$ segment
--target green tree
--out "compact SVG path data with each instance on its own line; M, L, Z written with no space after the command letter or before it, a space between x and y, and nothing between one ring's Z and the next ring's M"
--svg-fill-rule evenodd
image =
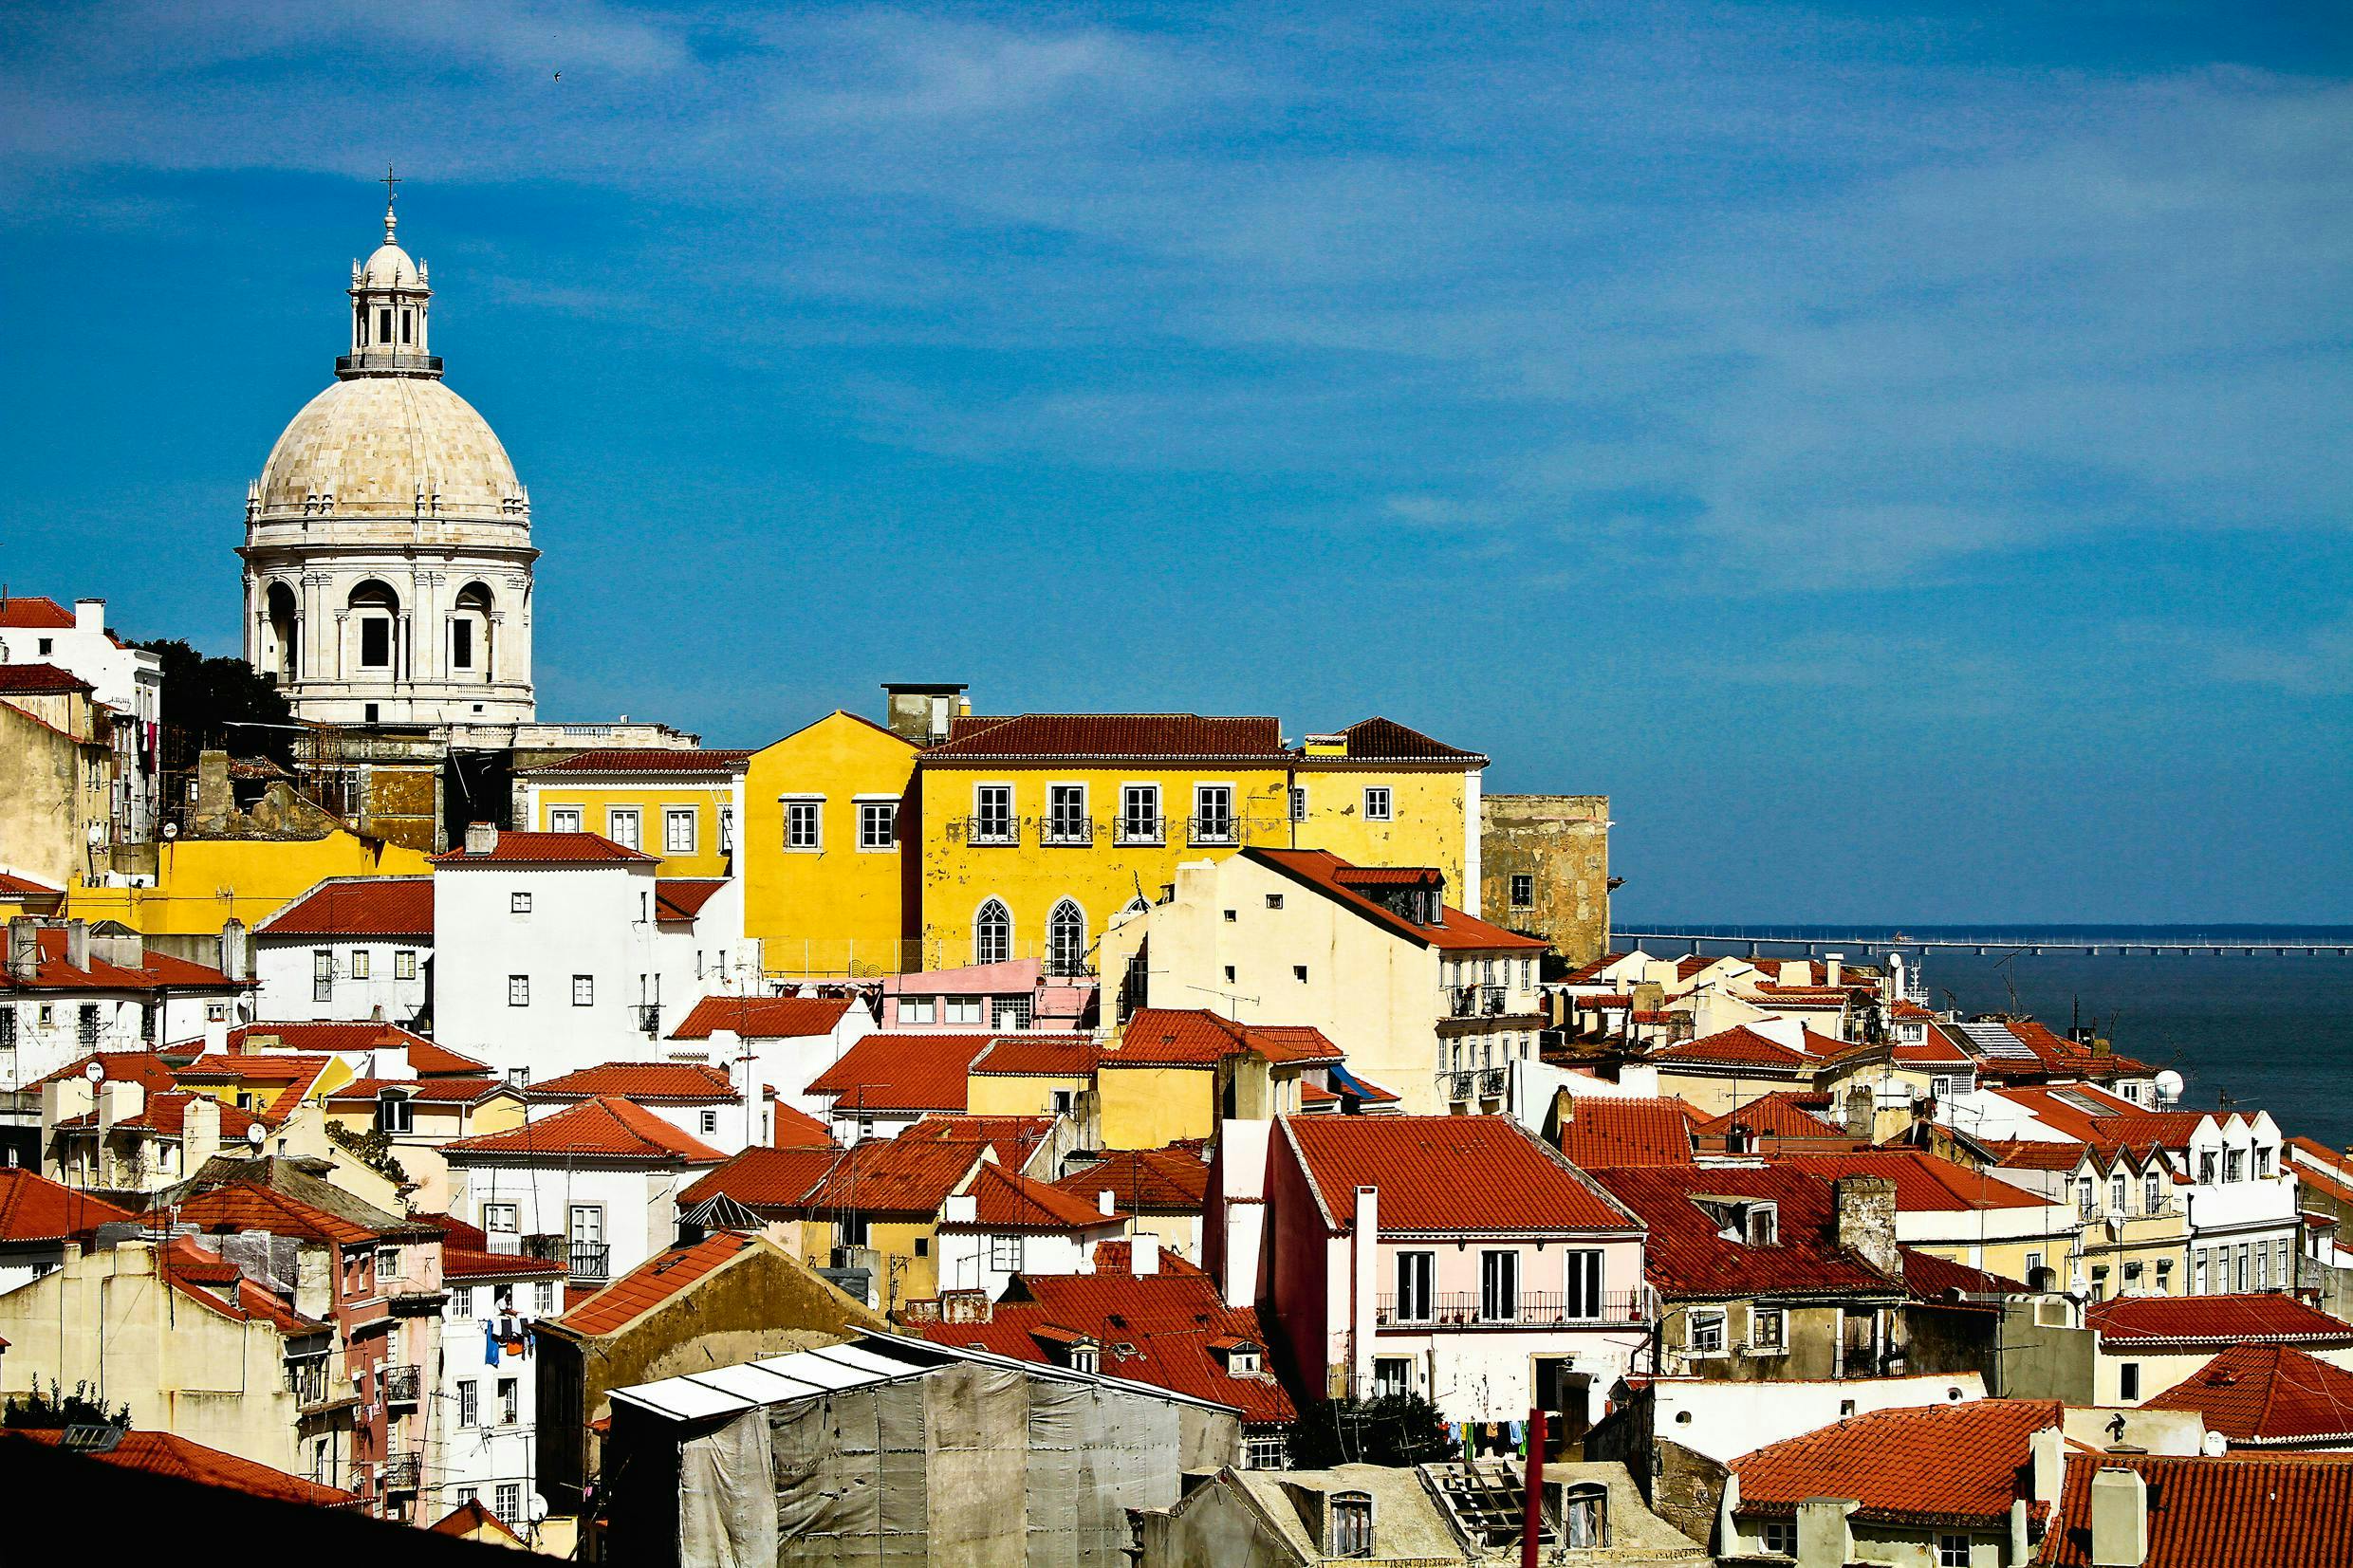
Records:
M127 1402L110 1415L100 1401L93 1397L89 1382L80 1381L71 1394L62 1394L57 1381L52 1378L46 1397L37 1386L28 1394L9 1397L0 1411L0 1427L22 1430L59 1430L69 1426L109 1425L127 1430L131 1424Z
M292 725L291 710L277 688L239 656L208 656L178 638L134 644L161 657L163 727L160 762L164 770L181 772L192 771L201 749L221 748L241 756L267 756L284 765L292 761L292 729L268 727Z
M1288 1438L1292 1467L1321 1469L1347 1462L1403 1467L1453 1458L1459 1448L1434 1404L1411 1393L1380 1396L1370 1400L1319 1401L1303 1406Z

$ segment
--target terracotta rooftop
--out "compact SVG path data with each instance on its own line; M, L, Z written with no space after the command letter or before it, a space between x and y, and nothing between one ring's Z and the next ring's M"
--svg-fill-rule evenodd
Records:
M557 1160L574 1157L669 1161L690 1164L719 1164L728 1157L653 1113L623 1098L602 1096L582 1101L550 1116L510 1130L453 1141L441 1146L442 1155L526 1157Z
M550 832L521 830L500 830L494 847L487 854L470 854L463 846L427 858L435 867L495 864L656 863L658 858L621 845L603 836L585 832Z
M565 1264L518 1253L491 1252L488 1235L478 1227L445 1213L419 1213L413 1217L443 1230L443 1273L452 1279L515 1278L565 1278L569 1273Z
M124 1431L112 1448L86 1455L98 1463L238 1491L256 1497L323 1507L354 1507L361 1501L353 1493L323 1485L168 1432L146 1430ZM58 1446L65 1435L62 1430L10 1430L9 1437Z
M1668 1065L1722 1065L1802 1072L1812 1066L1813 1059L1742 1024L1730 1029L1653 1051L1646 1060Z
M668 877L658 878L656 889L657 917L658 921L687 921L697 917L706 904L728 884L726 878L690 878Z
M427 1527L431 1532L471 1539L477 1534L485 1533L518 1546L525 1545L521 1538L476 1497L471 1497Z
M943 1111L961 1112L967 1108L967 1074L971 1062L995 1037L983 1033L966 1034L869 1034L809 1082L808 1093L832 1098L837 1117L853 1116L862 1110L890 1113Z
M0 895L9 895L21 897L63 897L64 890L9 873L0 871Z
M0 991L131 991L202 990L232 991L250 987L250 982L232 981L218 969L148 949L143 951L141 965L137 968L119 966L98 955L95 942L86 965L77 968L67 962L67 932L60 926L43 926L36 930L37 961L31 981L15 980L5 967L0 967Z
M136 1221L136 1215L21 1168L0 1169L0 1243L24 1244L61 1241L91 1235L100 1224Z
M919 753L923 764L968 759L1056 761L1065 760L1156 760L1258 762L1271 767L1288 761L1278 720L1272 717L1207 717L1187 713L1134 714L1035 714L992 720L959 719L949 740Z
M2037 1561L2046 1568L2087 1568L2090 1563L2090 1485L2100 1468L2128 1468L2140 1473L2148 1491L2149 1551L2142 1568L2307 1568L2353 1562L2353 1466L2341 1456L2184 1458L2104 1454L2068 1457L2057 1527L2046 1533Z
M49 1082L86 1078L86 1070L94 1061L102 1070L102 1081L137 1082L151 1092L171 1089L176 1081L172 1068L161 1052L152 1049L91 1052L46 1075L25 1087L35 1091Z
M218 1131L224 1144L244 1138L254 1125L271 1125L269 1120L232 1105L226 1105L192 1090L150 1091L139 1114L118 1119L113 1125L119 1129L139 1130L163 1138L183 1138L185 1132L185 1118L188 1109L201 1098L218 1106ZM96 1110L60 1120L59 1129L93 1130L101 1124Z
M411 1073L418 1077L480 1077L491 1071L489 1063L435 1042L404 1027L381 1022L296 1021L259 1021L231 1028L226 1037L226 1053L231 1056L274 1056L282 1051L301 1055L335 1054L352 1056L377 1050L406 1050ZM200 1049L200 1038L177 1043L171 1049Z
M2353 1374L2290 1346L2275 1343L2236 1345L2221 1353L2188 1378L2146 1402L2144 1409L2198 1411L2209 1430L2221 1432L2234 1444L2353 1444Z
M328 878L255 925L256 936L294 938L324 936L398 936L429 941L434 932L434 881L430 876Z
M621 1328L761 1244L759 1237L723 1230L691 1245L675 1246L651 1259L555 1319L557 1325L584 1337L599 1337Z
M658 1061L614 1061L581 1069L532 1084L528 1092L533 1099L579 1099L608 1096L622 1098L642 1104L676 1104L740 1103L741 1098L725 1067L696 1062Z
M2092 1303L2086 1319L2114 1348L2145 1351L2161 1346L2224 1346L2241 1343L2353 1345L2353 1325L2288 1296L2273 1294L2236 1294L2182 1297L2125 1296Z
M1771 1294L1887 1297L1899 1284L1835 1243L1836 1196L1828 1181L1782 1162L1771 1166L1702 1166L1611 1169L1597 1171L1594 1177L1649 1227L1644 1260L1647 1280L1670 1297L1713 1299ZM1770 1244L1754 1245L1723 1236L1726 1222L1701 1205L1706 1198L1775 1205L1775 1235Z
M996 1163L983 1163L975 1171L967 1191L976 1200L974 1227L984 1230L1034 1230L1062 1232L1089 1229L1123 1223L1125 1214L1104 1215L1096 1204L1039 1181L1018 1175Z
M835 1140L830 1125L770 1095L769 1102L773 1128L772 1143L777 1147L790 1149L818 1148L834 1148Z
M1022 1170L1042 1143L1051 1135L1057 1117L1050 1116L973 1115L954 1113L933 1113L920 1117L897 1134L901 1139L987 1144L996 1152L998 1160L1010 1169Z
M1828 1095L1776 1090L1698 1124L1698 1133L1713 1137L1726 1137L1736 1128L1744 1128L1754 1136L1767 1139L1787 1138L1820 1139L1846 1137L1846 1129L1827 1119Z
M63 668L46 663L0 664L0 693L30 693L89 692L95 690L89 682Z
M1099 1163L1066 1173L1053 1184L1063 1191L1091 1202L1104 1190L1113 1192L1116 1207L1126 1212L1200 1214L1206 1203L1209 1171L1198 1145L1187 1143L1148 1150L1106 1153Z
M1204 1009L1144 1008L1137 1009L1114 1042L1105 1043L1100 1064L1109 1066L1163 1065L1207 1065L1254 1053L1275 1066L1339 1062L1343 1052L1316 1029L1307 1026L1245 1024Z
M376 1100L389 1091L414 1099L435 1103L471 1104L514 1088L507 1079L495 1077L415 1079L356 1078L324 1097L325 1104L344 1105Z
M1899 1249L1905 1287L1917 1301L1943 1301L1955 1292L1965 1295L2006 1295L2026 1293L2029 1287L2024 1282L1902 1245Z
M707 1171L679 1192L680 1207L693 1206L722 1193L752 1209L796 1208L832 1170L846 1152L829 1147L777 1148L755 1146L743 1150L713 1170Z
M1988 1399L1887 1410L1851 1416L1821 1429L1756 1449L1731 1464L1740 1485L1739 1511L1743 1516L1788 1517L1809 1498L1834 1497L1859 1500L1858 1520L1912 1526L1950 1523L1987 1529L2007 1523L2012 1501L2022 1496L2020 1471L2029 1464L2029 1439L2038 1431L2061 1427L2062 1407L2058 1401Z
M2052 1201L1991 1175L1918 1150L1873 1150L1838 1153L1793 1153L1774 1156L1775 1163L1794 1167L1829 1180L1853 1175L1881 1176L1894 1183L1899 1212L1961 1212L2049 1207Z
M1481 754L1454 747L1384 717L1375 716L1351 725L1339 732L1345 740L1348 760L1454 761L1484 763L1488 760Z
M1637 1230L1640 1223L1551 1148L1508 1117L1438 1116L1317 1116L1279 1117L1277 1135L1292 1149L1336 1231L1353 1229L1358 1186L1377 1187L1382 1233L1483 1234Z
M852 1004L848 998L763 997L718 996L699 999L669 1037L675 1040L707 1040L713 1030L728 1030L744 1037L759 1039L803 1038L830 1034Z
M1015 1034L996 1037L970 1062L969 1074L983 1076L1033 1076L1091 1078L1102 1055L1100 1044L1091 1035Z
M1693 1162L1693 1114L1689 1105L1678 1098L1573 1097L1563 1106L1560 1142L1563 1153L1572 1163L1588 1170L1607 1166L1687 1165Z
M854 1146L839 1158L799 1207L871 1215L900 1215L916 1218L932 1218L989 1153L985 1145L960 1142L914 1142L892 1138L875 1139Z
M1451 906L1443 907L1440 925L1428 925L1410 920L1346 883L1343 874L1362 870L1326 851L1269 849L1251 846L1239 853L1285 875L1293 881L1318 891L1368 920L1421 946L1449 950L1508 951L1531 955L1549 948L1549 943L1495 926Z
M355 1198L333 1211L258 1182L240 1181L194 1192L178 1204L178 1221L206 1232L269 1231L273 1234L295 1236L332 1246L356 1245L423 1228L402 1217L379 1212L371 1219Z
M29 630L72 630L77 623L71 611L54 600L44 596L0 595L0 626Z

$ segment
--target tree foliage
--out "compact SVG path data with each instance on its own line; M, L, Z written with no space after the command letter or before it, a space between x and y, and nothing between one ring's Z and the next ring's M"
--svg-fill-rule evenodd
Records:
M71 1426L110 1425L128 1430L131 1419L127 1401L111 1415L92 1393L92 1384L80 1380L71 1393L62 1393L58 1382L53 1377L46 1396L37 1386L27 1394L9 1396L0 1411L0 1427L20 1430L57 1430Z
M239 656L208 656L180 639L161 639L133 645L161 657L163 730L160 762L166 771L193 770L201 749L225 748L239 756L267 756L284 765L291 762L293 735L289 729L258 727L291 725L291 710L277 688Z
M1442 1461L1455 1456L1458 1447L1436 1407L1421 1396L1408 1393L1360 1400L1319 1401L1303 1406L1288 1438L1292 1467L1320 1469L1349 1462L1399 1467Z

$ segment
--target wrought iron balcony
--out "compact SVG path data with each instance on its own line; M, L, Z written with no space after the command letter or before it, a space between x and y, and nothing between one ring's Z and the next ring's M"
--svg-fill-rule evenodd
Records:
M1167 821L1163 816L1123 816L1114 821L1114 840L1116 844L1125 846L1160 846L1166 842Z
M388 1405L417 1405L420 1398L420 1370L414 1363L384 1366L380 1375L380 1384L382 1399Z
M1377 1297L1375 1318L1377 1328L1536 1328L1641 1321L1646 1319L1646 1301L1640 1291L1604 1291L1596 1293L1504 1293L1490 1297L1478 1292L1440 1293L1417 1301L1386 1296Z
M601 1282L609 1279L610 1245L571 1242L564 1246L565 1260L575 1282Z
M1193 845L1232 845L1239 841L1239 829L1237 821L1230 815L1194 816L1187 820L1188 841Z
M1476 1075L1468 1071L1450 1074L1450 1098L1460 1101L1466 1101L1473 1098L1476 1085Z
M1487 1068L1479 1073L1479 1091L1482 1097L1499 1097L1506 1092L1507 1073L1502 1068Z
M380 1472L380 1488L384 1493L418 1491L421 1476L421 1457L417 1452L388 1456L382 1463Z
M1506 987L1498 986L1485 986L1480 988L1481 1015L1486 1016L1502 1016L1507 1012L1508 991Z
M1047 846L1084 847L1092 845L1095 839L1095 824L1091 818L1062 816L1046 818L1041 823L1041 843Z
M640 1031L650 1037L658 1037L661 1018L661 1004L634 1004L637 1025Z
M970 817L957 820L951 823L952 833L960 836L968 845L997 846L1014 846L1020 843L1019 824L1010 818Z

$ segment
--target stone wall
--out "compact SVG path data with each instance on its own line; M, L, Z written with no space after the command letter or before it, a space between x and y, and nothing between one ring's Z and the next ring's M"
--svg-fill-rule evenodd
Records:
M1586 964L1606 950L1609 930L1608 797L1602 795L1485 795L1481 802L1481 913L1490 922L1547 938L1571 966ZM1527 877L1525 901L1514 903L1514 876Z

